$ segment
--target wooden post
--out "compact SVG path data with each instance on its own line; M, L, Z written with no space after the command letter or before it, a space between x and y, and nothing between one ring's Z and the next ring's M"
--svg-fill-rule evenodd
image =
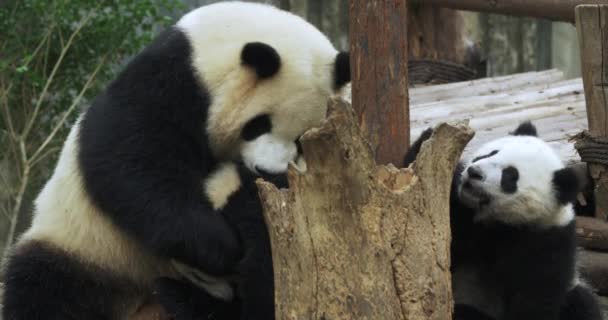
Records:
M582 72L587 108L589 131L590 138L606 142L603 148L604 160L608 162L608 152L606 152L608 145L608 5L583 5L576 7L576 22L581 52ZM596 205L596 217L606 220L608 216L608 165L603 165L596 163L589 163L589 171L595 182L595 188L594 192Z
M409 144L409 106L407 84L407 0L351 0L349 7L350 22L349 27L351 50L352 101L358 117L359 124L371 143L378 163L385 164L389 163L400 164Z
M493 1L485 0L411 0L412 3L429 5L433 5L460 10L466 10L493 13L509 15L534 17L560 21L574 22L574 9L577 5L586 4L599 4L606 3L606 0L491 0Z

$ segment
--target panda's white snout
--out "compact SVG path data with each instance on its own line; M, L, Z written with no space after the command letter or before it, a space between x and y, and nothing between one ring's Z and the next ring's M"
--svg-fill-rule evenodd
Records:
M461 201L470 207L477 208L489 204L491 200L491 193L488 188L489 188L488 181L487 182L488 177L482 168L477 165L472 165L467 168L463 174L459 190L459 196Z
M272 174L277 174L286 172L290 162L296 160L298 153L298 149L295 142L284 139L271 134L264 134L251 141L245 142L241 151L242 160L249 169L257 173L261 171Z

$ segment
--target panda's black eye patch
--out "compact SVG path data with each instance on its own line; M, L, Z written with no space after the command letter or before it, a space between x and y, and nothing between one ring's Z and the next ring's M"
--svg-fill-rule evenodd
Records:
M517 169L517 168L510 166L502 170L501 185L501 189L506 193L515 193L517 190L517 184L519 177L519 173Z
M269 115L265 114L256 117L247 122L243 128L241 132L241 138L246 141L250 141L255 139L260 136L271 131L272 129L272 125L271 120Z
M474 163L478 161L483 159L488 158L495 155L500 151L496 150L493 150L493 151L486 155L480 156L477 157L472 160L472 163Z

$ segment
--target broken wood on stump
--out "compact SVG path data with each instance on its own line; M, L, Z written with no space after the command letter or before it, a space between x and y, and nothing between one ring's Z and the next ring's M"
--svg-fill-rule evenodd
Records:
M271 241L274 266L277 320L322 319L444 320L451 319L452 305L450 262L449 197L452 172L466 144L474 134L468 127L458 127L442 124L436 127L433 137L424 144L413 168L398 169L393 166L376 165L373 152L356 122L352 107L344 100L335 100L329 103L330 114L321 128L309 130L301 139L308 171L300 172L290 166L288 171L289 189L278 190L274 185L260 180L258 184Z
M608 219L608 164L600 164L602 159L608 162L608 5L584 5L576 7L576 22L581 53L582 71L586 102L590 139L596 141L596 146L600 146L599 150L594 152L595 156L602 158L589 163L590 173L595 183L595 189L596 217L604 220ZM581 152L581 157L586 161L585 156Z

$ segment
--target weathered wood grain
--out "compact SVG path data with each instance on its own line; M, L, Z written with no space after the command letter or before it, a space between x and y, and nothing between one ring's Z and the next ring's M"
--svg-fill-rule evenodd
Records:
M528 86L550 84L558 80L563 79L563 73L557 70L551 70L540 72L532 72L506 76L491 78L486 78L478 80L431 86L410 89L410 101L413 106L426 102L442 100L455 96L462 97L482 95L489 95L507 90L524 89Z
M589 132L592 137L608 139L608 4L601 5L584 5L576 7L576 21L581 54L582 72L586 101ZM608 166L590 163L590 173L595 182L596 216L604 220L608 219Z
M353 106L357 113L359 124L370 140L378 162L383 164L390 163L399 164L409 145L409 115L407 59L408 46L407 41L407 0L354 0L349 2L351 56L352 100Z
M442 124L437 127L433 136L425 143L413 168L398 169L393 166L376 165L371 148L357 124L354 113L347 103L337 101L322 128L309 130L301 139L307 166L305 173L289 168L289 190L278 190L271 184L262 181L258 182L272 246L276 294L276 314L278 320L320 319L450 320L452 309L449 258L449 198L451 174L463 148L474 133L467 128Z

